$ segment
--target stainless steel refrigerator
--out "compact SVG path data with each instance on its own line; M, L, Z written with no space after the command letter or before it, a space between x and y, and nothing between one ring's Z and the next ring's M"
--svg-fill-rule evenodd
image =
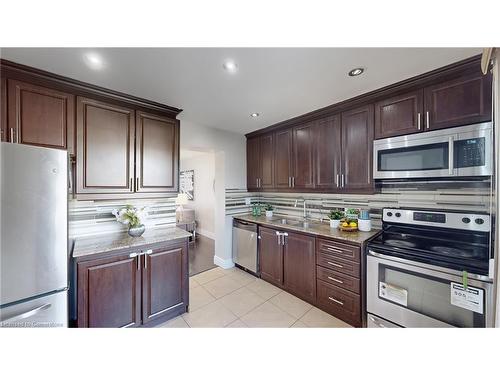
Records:
M0 327L67 327L68 323L67 273L68 265L67 218L68 198L68 159L66 151L1 142L0 147L0 192L1 196L0 235Z

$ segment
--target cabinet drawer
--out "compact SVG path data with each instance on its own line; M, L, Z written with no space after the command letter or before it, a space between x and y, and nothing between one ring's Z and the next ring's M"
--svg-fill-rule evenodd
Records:
M337 242L319 239L317 247L318 251L324 252L340 258L345 259L356 262L360 262L360 248L357 246L349 245Z
M328 283L341 288L351 291L355 293L360 294L360 280L356 278L337 272L331 270L317 265L317 278Z
M351 292L338 288L322 281L318 279L317 284L317 301L321 308L333 315L355 326L360 326L361 324L360 308L361 300L360 296Z
M321 252L317 254L317 265L352 276L358 278L360 277L360 264L352 262L336 257L334 257L328 254Z

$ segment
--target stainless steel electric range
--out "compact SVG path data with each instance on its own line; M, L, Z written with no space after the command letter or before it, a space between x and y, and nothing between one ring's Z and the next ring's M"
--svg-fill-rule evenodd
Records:
M493 283L490 270L493 258L491 238L491 224L489 215L466 212L435 211L384 208L383 213L383 231L367 243L367 297L368 327L493 327Z

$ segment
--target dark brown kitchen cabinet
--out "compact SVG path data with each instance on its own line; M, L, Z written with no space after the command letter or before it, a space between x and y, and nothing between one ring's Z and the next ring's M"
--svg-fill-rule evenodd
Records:
M316 134L314 151L315 153L315 187L319 190L326 190L330 191L340 189L341 162L342 154L341 148L342 144L340 115L334 115L318 121L315 131Z
M284 272L284 286L287 291L311 303L315 303L316 291L316 270L315 247L315 238L311 236L296 233L292 232L288 232L288 236L284 236L284 249L283 254L284 264L283 268Z
M142 313L143 324L170 314L175 309L186 307L188 302L188 269L187 250L185 246L180 247L152 250L151 254L145 253L142 276L143 280L142 285L143 315Z
M77 269L78 275L78 327L133 327L141 324L141 279L139 269L139 258L126 254L78 263Z
M85 256L81 261L78 257L76 261L77 283L76 287L77 299L77 327L107 327L111 328L144 326L153 325L186 312L189 304L189 292L187 239L184 239L115 251L111 255L99 254Z
M141 111L137 111L136 116L136 157L136 171L135 192L172 192L177 191L178 187L179 159L178 161L179 147L179 124L178 120L173 119L150 114Z
M274 137L272 133L270 134L266 134L259 137L253 138L247 140L247 187L250 189L256 190L274 187Z
M7 102L9 141L17 143L68 150L69 154L74 154L74 131L75 125L74 96L68 93L12 79L7 79Z
M342 188L348 191L373 191L373 186L372 172L373 168L372 162L374 109L374 105L368 105L342 113L342 167L341 184Z
M292 147L293 131L289 128L284 130L275 131L275 139L274 162L275 187L279 189L284 188L291 188L291 178L293 174L292 163Z
M421 131L423 128L424 103L423 96L424 94L422 89L413 91L393 97L375 103L375 138L378 139L409 134Z
M247 139L247 187L249 190L252 189L254 190L259 188L260 166L260 138L258 137Z
M132 194L134 190L135 177L134 172L134 145L135 131L134 110L124 107L82 97L77 97L77 179L76 194L91 193L122 193Z
M424 92L425 102L425 130L433 130L482 122L491 120L492 80L491 74L484 76L478 69L477 73L462 76L458 78L433 85L425 88Z
M315 125L314 121L306 124L299 126L293 128L292 168L293 172L292 177L292 188L297 189L306 189L314 187L314 157L315 139L314 135Z
M259 227L260 247L259 251L260 257L259 261L260 267L261 278L276 285L281 286L283 285L283 246L280 238L277 234L277 231L273 229L264 227Z

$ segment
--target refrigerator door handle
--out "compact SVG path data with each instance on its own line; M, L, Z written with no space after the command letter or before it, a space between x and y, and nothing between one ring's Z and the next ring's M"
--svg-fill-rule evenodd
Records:
M44 310L45 310L49 309L52 305L51 303L47 303L40 306L23 313L14 316L5 320L1 321L1 325L3 325L10 322L16 321L30 317L35 315Z

